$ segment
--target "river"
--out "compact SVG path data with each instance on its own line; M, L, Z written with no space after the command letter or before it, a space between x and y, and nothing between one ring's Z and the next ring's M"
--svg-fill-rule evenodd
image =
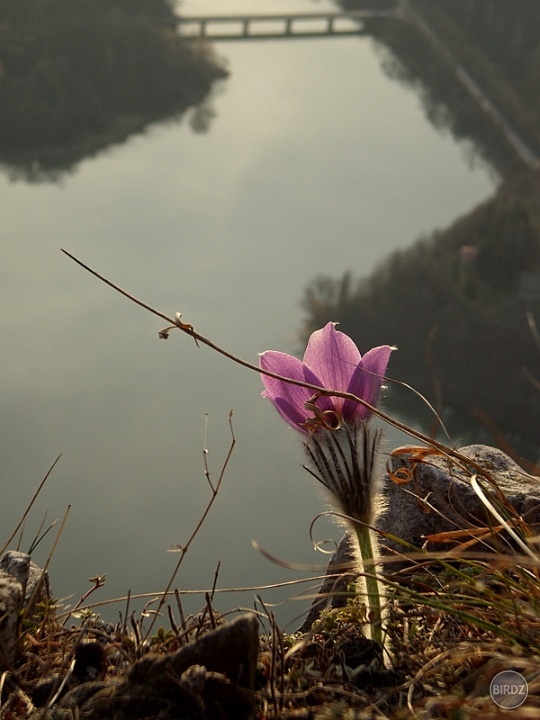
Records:
M27 519L20 548L27 550L35 534L72 508L49 569L54 594L72 604L91 586L90 576L107 575L106 586L90 598L97 601L133 593L154 593L165 586L179 555L167 551L171 545L186 543L211 494L204 472L204 457L216 484L230 443L228 416L232 409L236 445L210 515L186 555L175 585L183 590L210 588L219 562L218 588L262 585L310 575L270 563L251 546L251 539L288 563L324 566L325 556L312 550L309 523L326 505L303 468L300 441L260 396L260 378L176 332L165 342L157 337L164 323L112 291L59 252L62 246L149 304L172 316L177 310L204 335L252 363L264 349L298 350L302 313L299 303L306 285L319 273L367 275L388 253L455 219L492 194L497 180L484 164L469 162L470 149L430 126L415 92L386 78L370 38L220 43L215 50L227 59L230 74L210 99L215 116L207 133L194 134L187 120L157 124L144 133L83 162L58 183L28 183L1 175L2 243L0 326L2 359L0 437L3 496L0 511L5 540L56 456L62 455ZM333 9L330 2L302 0L184 0L183 13L313 10ZM220 609L253 603L254 591L217 597ZM35 561L44 564L58 529L58 523L35 550ZM315 526L316 537L339 537L340 529L326 519ZM277 610L280 618L290 621L305 606L288 602ZM260 591L265 601L283 600L302 588L292 586L279 593ZM103 607L103 616L116 619L124 604ZM189 612L203 605L204 597L185 599ZM386 445L399 442L391 433Z

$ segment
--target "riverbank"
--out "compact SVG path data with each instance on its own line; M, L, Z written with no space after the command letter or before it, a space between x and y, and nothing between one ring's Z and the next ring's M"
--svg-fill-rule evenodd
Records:
M499 443L506 437L506 451L514 445L514 455L538 461L537 419L540 415L540 394L537 387L538 345L532 321L539 316L540 216L540 171L530 171L502 185L495 196L441 232L436 232L412 245L409 249L392 254L368 279L353 279L350 273L339 279L321 278L306 290L303 303L307 313L306 334L332 320L339 320L341 329L369 348L389 341L399 347L392 359L392 377L405 381L428 399L447 422L448 429L462 439L470 427ZM435 420L416 396L391 383L388 402L394 411L397 405L406 418L420 413L429 428Z
M163 0L154 0L151 6L125 3L119 0L105 4L99 0L77 3L60 0L22 0L16 4L6 4L0 11L0 160L12 168L12 175L38 181L42 176L53 178L75 166L81 159L95 154L109 145L119 143L153 122L179 118L188 108L198 106L207 100L213 84L228 74L208 45L184 42L175 30L173 9Z
M488 7L474 2L455 7L452 3L431 4L419 1L408 3L420 19L416 24L393 18L368 20L369 27L381 49L383 66L392 77L415 88L432 123L450 130L456 138L474 141L474 150L500 170L502 182L495 196L441 231L436 231L416 241L409 249L393 253L369 278L356 277L354 267L341 278L319 277L305 290L303 305L307 315L304 337L330 320L338 320L343 330L367 347L393 341L399 348L393 359L393 378L405 381L425 396L440 414L451 434L463 440L495 442L516 456L536 464L540 455L536 420L540 415L540 395L537 373L539 350L537 325L540 312L540 172L535 162L526 162L507 138L510 127L517 128L533 149L539 146L540 121L525 77L510 93L517 65L528 68L525 49L508 40L509 52L493 51L502 30ZM398 384L391 384L388 396L389 407L409 419L415 418L428 431L437 426L430 409ZM461 80L459 70L479 83L508 122L501 127ZM518 29L531 40L525 6L505 29L513 38ZM481 20L486 13L486 34L478 44L468 24ZM444 46L445 53L437 51L432 35ZM419 26L426 19L429 32Z
M540 41L535 29L540 18L538 7L527 4L510 8L498 8L473 0L459 4L444 0L435 4L427 0L394 0L392 6L401 8L399 14L385 18L369 18L364 21L369 34L375 39L382 57L382 66L390 77L415 88L427 116L436 127L447 129L458 140L468 140L474 144L473 156L480 156L495 167L503 179L508 179L534 166L540 156L540 114L535 100L538 72L535 56L540 49ZM338 4L345 9L363 9L367 0L338 0ZM387 8L388 0L375 0L367 5Z

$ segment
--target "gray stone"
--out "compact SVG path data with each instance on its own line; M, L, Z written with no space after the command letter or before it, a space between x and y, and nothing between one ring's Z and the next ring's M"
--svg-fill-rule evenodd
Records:
M27 585L29 573L30 556L24 553L17 551L7 551L0 561L0 569L16 578L25 590Z
M433 551L449 550L460 542L470 542L469 548L478 550L495 549L503 551L509 547L508 537L504 532L489 534L475 542L475 534L481 529L500 524L486 508L471 485L470 478L479 471L472 465L466 468L461 467L454 461L439 454L428 454L420 463L404 455L390 457L390 470L394 473L404 470L410 472L410 482L397 484L387 475L384 480L384 509L376 524L379 529L395 536L417 548ZM459 453L488 472L506 497L508 503L527 524L535 535L540 528L540 478L529 475L504 453L498 449L482 445L472 445L460 449ZM430 536L464 530L454 543L430 540ZM381 537L382 550L408 552L401 543ZM488 495L496 502L497 496L495 490L489 489ZM505 518L511 514L506 510L502 511ZM491 487L484 481L484 489Z
M24 594L24 589L20 581L13 575L5 571L0 569L0 665L2 669L10 668L12 662L14 658L18 636L19 614L23 606Z
M22 610L32 610L27 606L31 599L35 603L36 598L43 599L49 595L47 576L31 561L30 555L16 551L7 551L0 561L0 666L4 668L9 667L15 657L18 633L20 614Z
M24 602L26 606L30 602L44 601L50 598L50 593L48 573L44 571L35 564L27 554L19 551L10 550L6 552L0 561L0 569L9 573L15 577L21 584L24 589Z

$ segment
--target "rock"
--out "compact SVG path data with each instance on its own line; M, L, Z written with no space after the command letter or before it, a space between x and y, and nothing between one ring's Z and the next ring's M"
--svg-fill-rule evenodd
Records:
M44 707L53 697L60 698L70 698L65 703L67 708L78 705L106 685L103 681L107 668L107 654L104 646L100 641L83 639L74 647L74 664L72 670L66 674L54 673L38 680L31 693L32 701L38 707Z
M29 574L30 556L24 553L17 551L7 551L0 561L0 569L16 578L26 592Z
M43 597L48 591L48 582L42 571L31 561L30 555L16 551L7 551L0 561L0 665L4 668L9 667L15 657L20 615L21 611L28 609L28 604L32 598ZM38 588L35 597L33 591Z
M473 466L465 470L441 455L429 454L419 463L406 456L391 456L390 470L395 473L404 468L412 474L407 484L398 484L386 475L384 482L384 495L386 507L376 523L378 528L399 538L416 547L432 551L449 550L460 542L466 542L473 539L474 530L500 524L486 508L471 486L470 477L477 472ZM462 448L459 452L487 471L505 495L509 503L529 526L535 535L540 528L540 478L529 475L504 453L498 449L482 445L472 445ZM502 550L508 547L507 535L487 534L490 536L472 545L473 549L484 550L488 548ZM432 536L457 530L472 531L466 532L454 543L448 543ZM408 552L403 545L390 539L381 538L382 549L388 551Z
M476 472L474 468L462 468L441 455L429 454L419 461L411 454L391 455L389 470L400 477L409 477L407 482L397 483L387 474L383 482L383 509L376 522L377 528L417 548L433 552L447 552L460 543L471 541L470 549L484 551L508 551L510 541L506 533L487 533L481 538L474 534L474 530L498 526L498 521L491 516L472 487L469 478ZM459 449L460 453L489 472L505 495L509 504L528 525L533 535L540 535L540 478L528 474L504 453L498 449L482 445L472 445ZM325 596L314 602L300 630L306 632L325 606L339 607L345 604L343 597L339 597L351 580L357 567L355 541L347 531L341 540L328 565L326 578L319 593ZM409 550L400 543L380 534L379 543L382 555L406 554ZM383 566L383 572L390 573L397 567L403 568L406 563L401 560L399 565L389 562ZM449 536L442 538L440 533L454 533L464 531L460 536Z
M24 594L24 588L20 581L13 575L3 570L0 570L0 665L3 670L10 667L15 655L16 645L18 637L19 614L23 606Z
M163 720L220 720L227 718L246 720L253 717L255 710L254 690L259 646L257 617L246 614L207 633L173 653L166 655L151 654L134 663L124 680L102 689L80 707L80 717L90 720L134 720L150 717L158 717ZM60 704L65 708L70 699L67 695Z
M33 603L50 599L50 591L48 573L44 571L36 565L26 553L11 550L6 552L0 561L0 568L17 578L21 583L24 589L24 600L25 606L32 601Z

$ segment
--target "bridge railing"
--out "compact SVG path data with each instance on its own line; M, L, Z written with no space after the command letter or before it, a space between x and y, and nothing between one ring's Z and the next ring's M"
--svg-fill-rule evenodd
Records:
M183 36L187 38L205 38L211 40L315 37L319 36L358 35L364 32L362 21L368 17L393 15L395 11L372 11L366 10L335 13L304 13L247 15L208 16L178 16L178 25ZM222 30L223 26L228 26L227 30Z

